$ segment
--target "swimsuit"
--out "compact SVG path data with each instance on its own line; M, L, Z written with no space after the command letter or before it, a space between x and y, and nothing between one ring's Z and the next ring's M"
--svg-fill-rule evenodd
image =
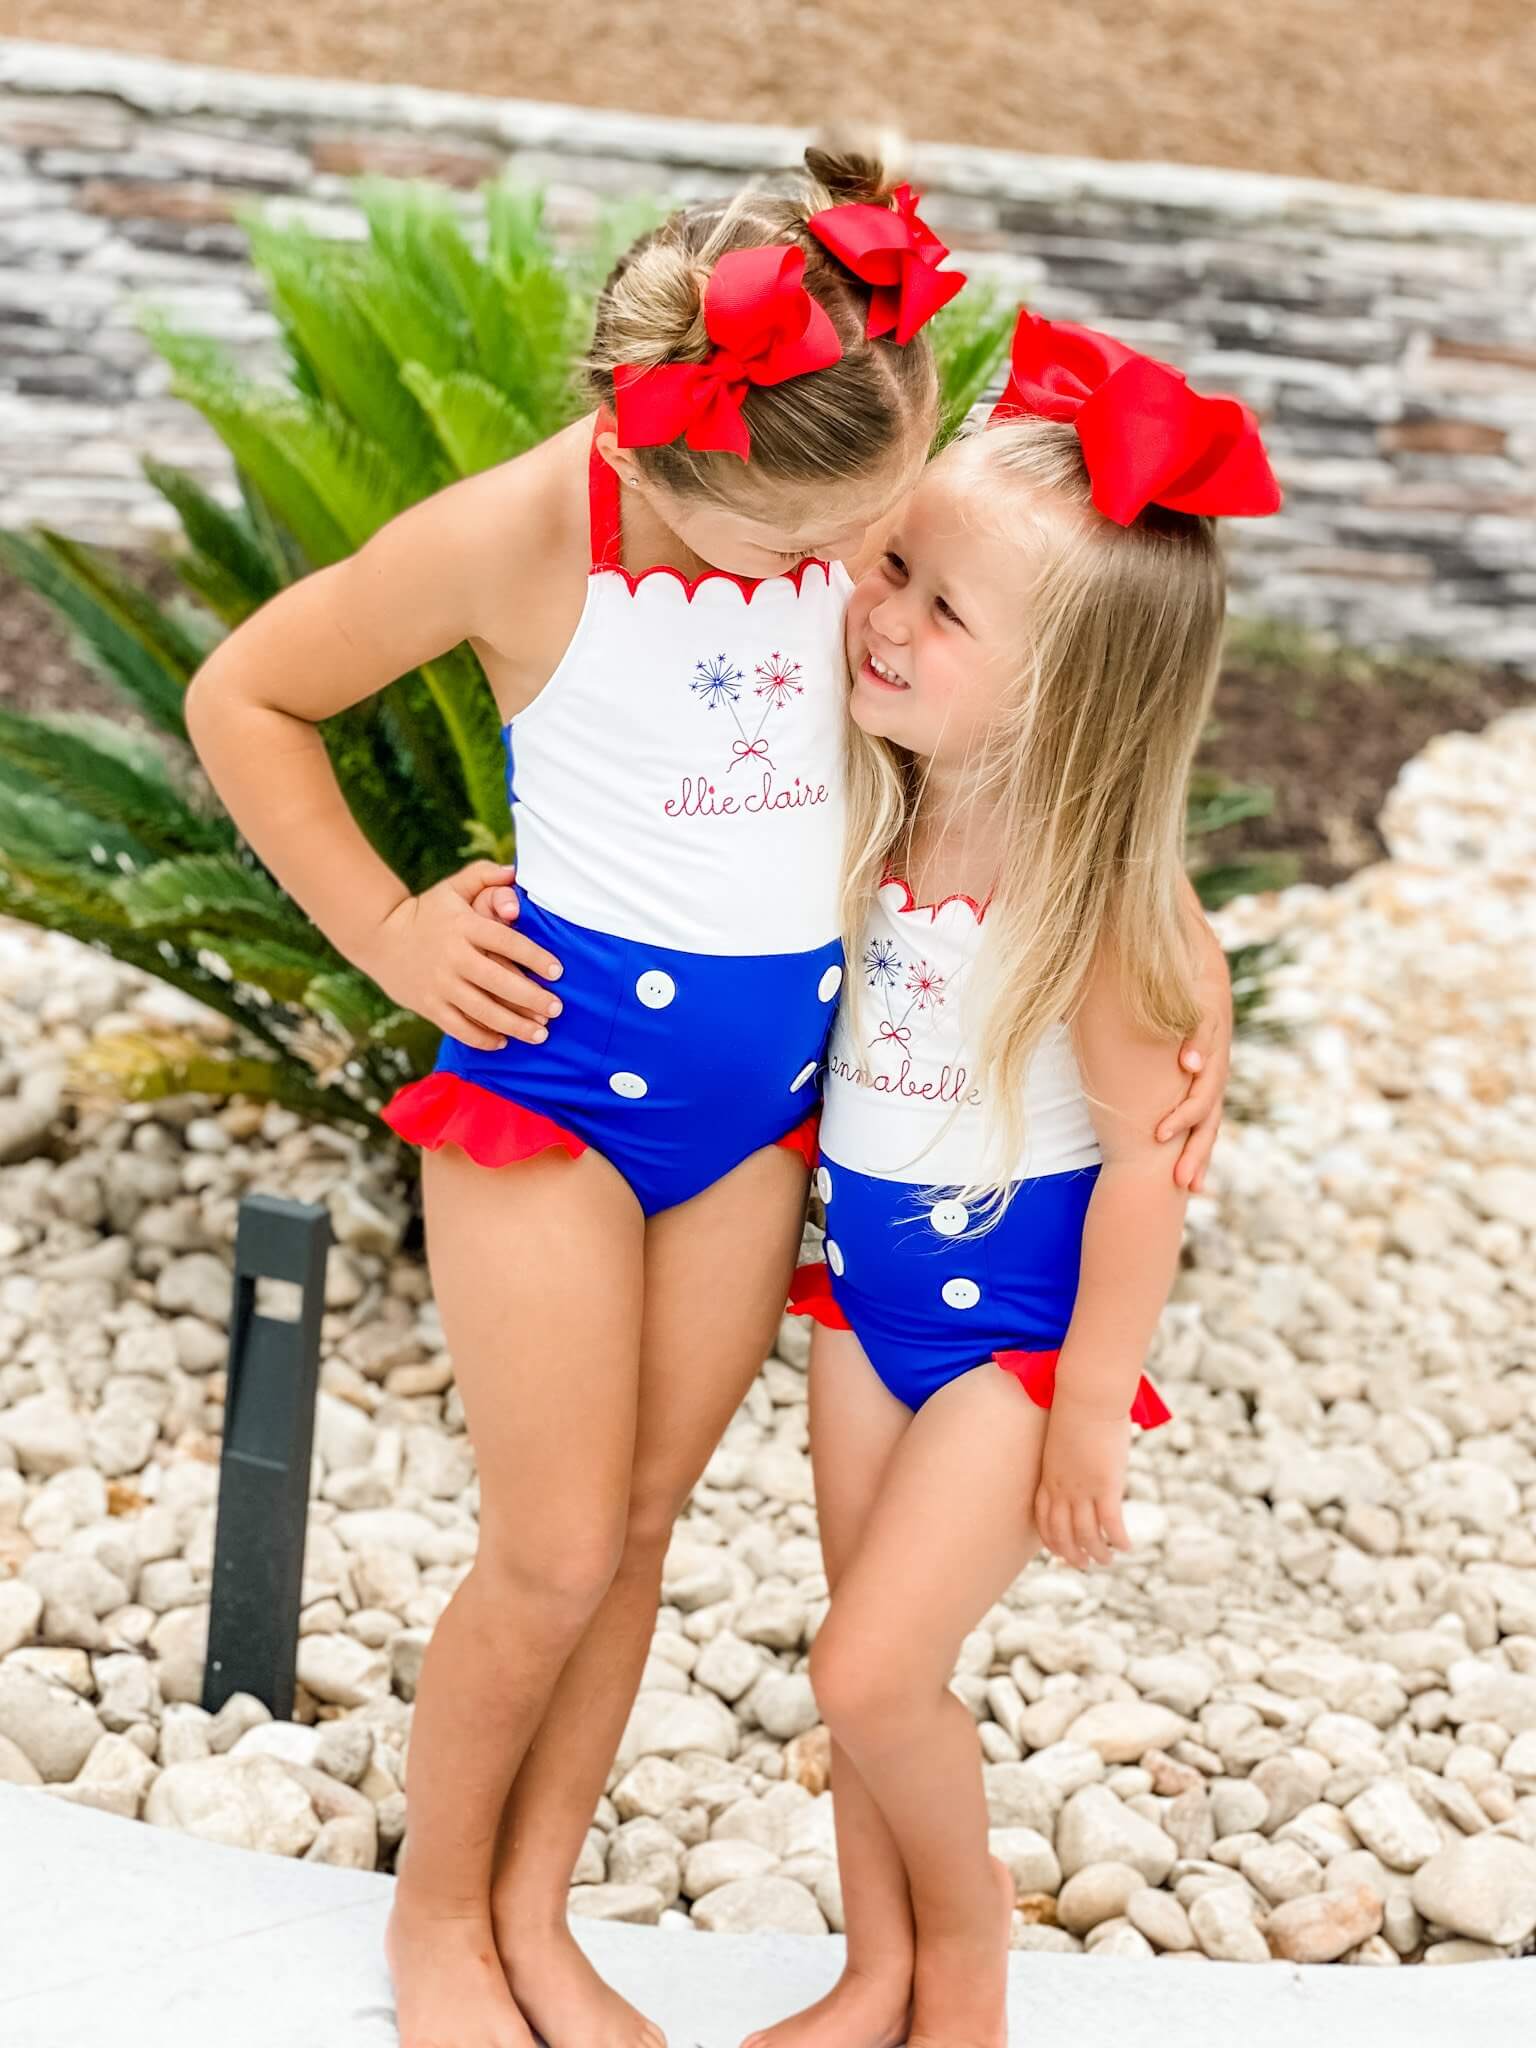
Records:
M557 1145L574 1157L590 1146L621 1172L647 1216L690 1199L760 1148L779 1142L812 1156L818 1078L843 973L838 894L845 821L844 755L846 675L842 624L851 582L842 565L806 560L791 574L753 582L713 570L692 581L671 567L623 568L619 478L593 446L589 472L592 554L585 606L568 650L538 697L505 728L508 797L516 834L519 930L562 961L561 1011L538 1046L514 1039L494 1052L445 1036L433 1072L399 1090L382 1114L400 1135L431 1148L454 1142L481 1164L496 1167Z
M827 1214L826 1263L799 1269L790 1310L854 1332L887 1390L914 1410L946 1384L990 1359L1014 1374L1039 1406L1050 1406L1057 1358L1077 1294L1083 1224L1101 1157L1068 1031L1059 1023L1038 1044L1025 1080L1024 1149L1009 1175L1011 1198L996 1227L975 1235L984 1212L970 1210L957 1192L999 1178L988 1154L986 1108L971 1078L984 910L963 895L918 907L904 881L891 879L878 890L858 962L857 1043L853 1002L842 1006L829 1057L816 1181ZM1170 1411L1143 1377L1130 1413L1145 1428L1167 1419Z

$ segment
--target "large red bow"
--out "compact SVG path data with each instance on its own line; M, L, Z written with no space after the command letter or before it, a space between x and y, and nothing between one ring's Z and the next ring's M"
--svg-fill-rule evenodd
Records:
M751 436L741 406L751 386L771 386L838 362L843 346L826 311L803 287L805 255L798 247L769 245L729 252L718 259L703 294L704 327L716 347L704 363L670 363L652 367L620 366L613 371L618 444L627 448L668 444L682 436L694 451L724 450L748 459Z
M828 209L809 217L808 229L844 266L873 288L866 330L868 339L893 333L896 344L905 346L926 322L964 287L965 273L937 270L951 253L916 213L917 195L905 183L894 191L895 210L871 203L857 203Z
M1205 516L1263 516L1278 511L1283 498L1263 446L1255 414L1233 397L1198 395L1179 371L1100 332L1071 323L1050 323L1026 311L1021 311L1013 340L1011 376L991 420L1027 415L1072 422L1081 442L1096 508L1115 523L1131 525L1148 504Z

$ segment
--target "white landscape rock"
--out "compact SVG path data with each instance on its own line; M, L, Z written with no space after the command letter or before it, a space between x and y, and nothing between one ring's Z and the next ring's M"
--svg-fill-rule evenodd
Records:
M319 1834L320 1823L310 1798L280 1762L268 1756L216 1757L166 1768L149 1790L144 1817L152 1823L226 1845L290 1856L303 1856Z
M698 1750L729 1760L740 1746L740 1734L737 1722L722 1702L712 1696L642 1692L633 1708L620 1745L617 1761L624 1767L644 1756L675 1757L684 1752Z
M1178 1854L1176 1845L1164 1830L1124 1805L1103 1786L1089 1784L1068 1798L1057 1824L1056 1851L1066 1878L1095 1863L1126 1863L1137 1869L1148 1884L1160 1883L1170 1872Z
M75 1777L106 1730L90 1705L71 1690L9 1661L0 1667L0 1733L13 1743L46 1782L67 1782Z
M1344 1807L1344 1817L1357 1836L1391 1868L1411 1872L1437 1853L1441 1846L1440 1830L1403 1784L1384 1778L1361 1792Z
M1089 1707L1067 1727L1064 1740L1096 1751L1107 1764L1136 1762L1151 1749L1165 1749L1189 1732L1189 1721L1165 1706L1138 1700L1113 1700Z
M766 1931L810 1935L828 1933L828 1924L812 1892L792 1879L768 1874L725 1883L707 1892L696 1906L692 1918L707 1931L729 1933Z
M1536 1847L1493 1835L1481 1835L1450 1845L1429 1858L1414 1873L1411 1902L1422 1917L1455 1935L1502 1946L1525 1941L1536 1929Z

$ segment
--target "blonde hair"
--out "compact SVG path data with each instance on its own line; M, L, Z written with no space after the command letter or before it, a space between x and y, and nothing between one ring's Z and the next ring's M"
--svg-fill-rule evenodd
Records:
M712 347L704 326L702 296L716 261L729 251L764 245L797 246L806 254L804 286L826 311L843 345L842 359L829 368L748 392L743 409L752 440L749 464L727 453L696 453L681 443L632 451L647 476L678 492L737 504L763 482L825 484L868 473L913 440L925 447L937 423L938 379L929 342L921 333L905 346L865 337L871 292L806 230L810 214L850 202L889 206L894 184L876 150L812 146L786 195L755 189L722 203L684 208L634 244L620 259L599 297L587 370L589 388L599 403L612 407L614 368L705 360Z
M996 1222L1024 1142L1025 1070L1048 1030L1077 1013L1095 964L1106 951L1118 966L1127 1014L1139 1031L1176 1043L1196 1026L1193 939L1181 895L1186 783L1218 671L1226 580L1213 522L1152 507L1127 528L1096 512L1079 442L1070 424L1030 419L989 428L949 447L935 465L963 492L979 526L1019 545L1029 624L1015 680L970 765L971 800L991 810L1000 852L985 919L984 1017L974 1074L994 1117L997 1172L966 1192ZM873 890L893 866L905 872L924 790L920 764L903 750L855 729L850 748L850 827L843 888L845 939L855 959Z

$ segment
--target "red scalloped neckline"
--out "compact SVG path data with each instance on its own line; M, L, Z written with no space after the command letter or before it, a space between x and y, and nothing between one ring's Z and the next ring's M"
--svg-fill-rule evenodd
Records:
M822 570L830 588L831 564L820 558L807 558L790 570L773 577L757 579L741 577L713 567L690 579L679 568L664 564L653 565L639 571L632 571L617 563L595 563L591 574L616 574L623 578L633 595L641 583L652 577L672 576L682 586L686 599L691 603L698 590L707 583L715 581L730 583L740 591L745 602L750 603L758 590L768 584L790 582L798 595L806 572L814 567Z
M959 892L953 893L935 903L921 904L917 902L909 883L904 877L888 872L879 884L882 888L894 885L903 889L906 900L899 908L900 914L925 912L933 916L952 903L962 903L970 909L978 924L982 922L991 899L979 905L970 895Z

